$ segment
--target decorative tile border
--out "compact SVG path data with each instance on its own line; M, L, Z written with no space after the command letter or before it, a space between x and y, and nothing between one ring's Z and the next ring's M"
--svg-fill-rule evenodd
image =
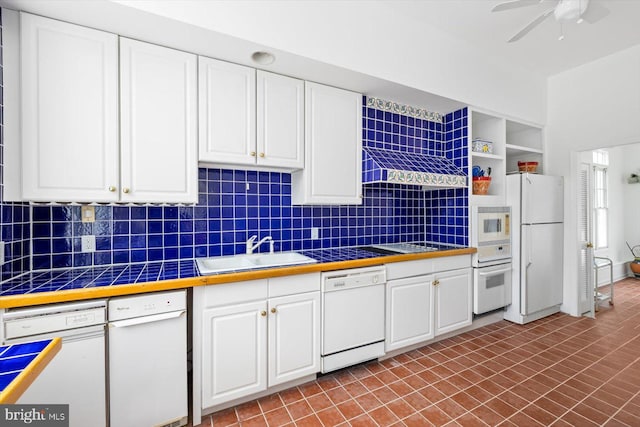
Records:
M447 175L423 172L409 172L401 170L395 170L391 169L387 171L387 182L402 184L412 184L430 186L439 186L451 188L466 188L467 184L467 179L465 176Z
M439 123L443 123L443 115L440 113L428 111L428 110L402 104L378 98L367 97L367 107L373 108L384 111L388 111L417 118Z

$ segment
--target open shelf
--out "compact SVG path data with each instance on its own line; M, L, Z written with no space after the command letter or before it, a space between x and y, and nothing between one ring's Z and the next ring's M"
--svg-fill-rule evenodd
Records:
M537 154L541 154L543 153L542 149L515 145L513 144L506 144L506 150L507 156L511 156L529 154L533 153Z
M505 158L504 157L500 155L487 153L470 151L473 157L491 159L502 160Z
M505 201L506 174L518 172L518 161L538 162L537 173L543 173L543 131L541 126L531 123L510 119L487 112L480 111L470 108L469 153L469 171L470 175L474 166L478 166L484 170L485 174L491 169L491 183L487 195L472 195L472 176L469 177L469 205L503 205ZM476 137L493 143L493 153L476 152L472 151L472 142Z

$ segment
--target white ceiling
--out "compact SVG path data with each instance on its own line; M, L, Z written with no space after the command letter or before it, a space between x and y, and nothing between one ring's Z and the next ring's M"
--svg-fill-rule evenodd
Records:
M557 4L557 0L544 0L540 3L525 7L492 13L490 9L503 1L495 0L398 0L393 2L394 9L399 13L419 19L475 46L486 53L488 59L498 58L519 64L544 76L550 76L633 46L640 43L640 0L590 0L590 9L596 3L596 7L604 7L609 10L609 14L594 24L584 23L580 24L572 23L564 25L565 40L559 41L560 25L552 15L518 42L510 43L505 42L534 19Z
M391 37L403 39L403 28L414 30L417 22L438 31L437 37L444 34L461 43L451 45L470 46L495 67L513 64L513 69L537 73L541 78L561 72L640 43L640 0L590 0L609 9L611 13L596 24L565 25L565 39L558 42L559 26L552 17L516 43L506 43L508 39L536 17L556 4L557 0L547 0L532 6L495 13L490 11L501 0L296 0L273 0L268 2L261 0L132 0L55 0L0 0L0 6L36 13L204 55L252 66L249 59L251 52L266 48L245 34L263 35L262 31L249 31L255 19L268 15L295 17L295 12L303 13L309 4L315 12L326 11L323 16L333 24L328 26L325 21L316 22L299 20L317 32L332 31L336 25L348 23L347 34L356 29L371 30L372 25L353 26L353 16L363 15L374 19L373 27L395 30ZM446 98L416 87L413 75L406 84L329 64L340 63L340 56L324 56L315 60L290 53L291 43L284 43L282 50L267 48L278 56L276 64L264 68L287 75L347 88L363 93L445 113L474 102L468 99L467 89L461 90ZM272 36L287 35L299 28L282 18L283 31L270 32ZM417 42L416 50L432 32L406 31ZM190 22L188 11L196 9L205 21ZM325 54L336 52L335 46L328 42L319 51ZM306 34L299 45L318 41ZM225 16L226 10L237 15L229 21ZM350 12L349 19L337 19L346 11ZM258 20L258 29L267 28ZM272 37L273 47L280 40ZM464 88L465 80L455 84ZM502 104L498 103L494 110L500 111ZM476 96L485 96L481 88ZM146 4L150 13L143 13ZM513 115L512 108L505 108Z

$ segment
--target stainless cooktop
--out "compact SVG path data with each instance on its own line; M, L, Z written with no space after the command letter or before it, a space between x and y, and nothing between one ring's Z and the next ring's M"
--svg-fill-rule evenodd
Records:
M389 244L378 244L360 248L366 250L373 252L390 254L397 253L405 254L412 253L418 253L435 251L439 250L437 247L421 245L422 244L408 243L393 243Z

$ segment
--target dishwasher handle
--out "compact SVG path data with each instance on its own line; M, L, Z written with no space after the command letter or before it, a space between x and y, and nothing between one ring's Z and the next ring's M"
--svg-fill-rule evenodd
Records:
M117 321L109 322L109 328L114 327L115 328L122 327L126 327L133 326L161 321L166 320L178 318L185 314L187 310L180 310L182 311L177 311L153 315L122 320Z

